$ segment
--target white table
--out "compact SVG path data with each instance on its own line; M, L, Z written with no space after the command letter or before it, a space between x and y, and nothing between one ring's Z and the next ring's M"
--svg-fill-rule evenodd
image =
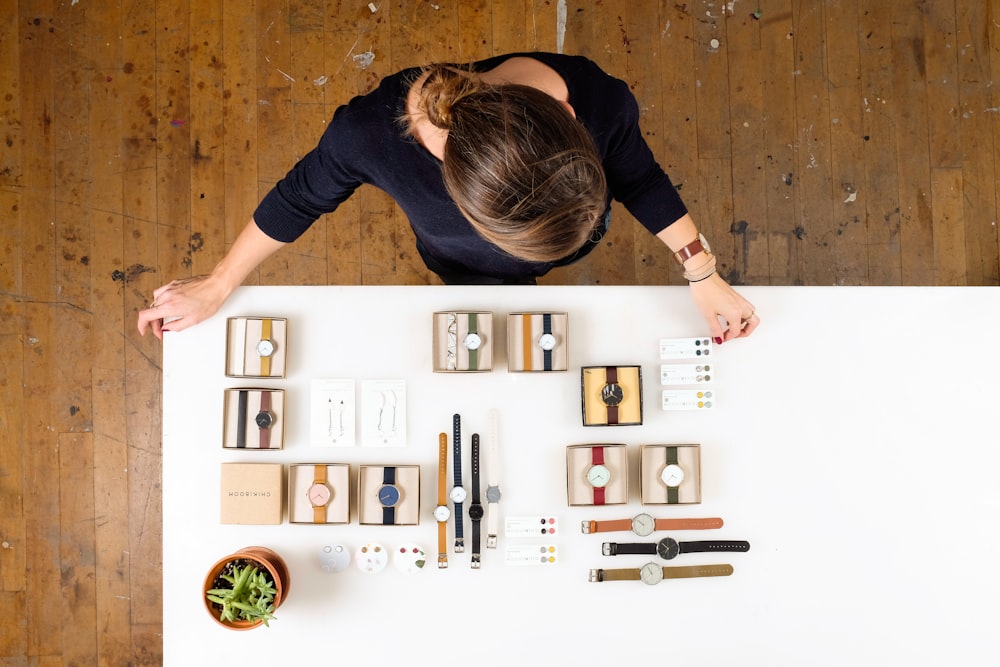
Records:
M187 332L166 335L163 365L164 657L167 666L230 664L253 657L257 664L291 665L308 658L354 665L424 664L607 664L624 660L655 660L690 665L993 664L1000 654L1000 593L995 556L1000 552L1000 457L997 440L1000 308L996 288L742 288L764 321L752 339L724 344L715 353L717 406L710 412L662 412L660 406L658 339L706 334L685 287L266 287L239 289L216 317ZM360 526L356 519L344 526L234 526L218 524L219 464L236 461L341 462L358 463L422 465L422 520L417 527ZM437 437L460 412L467 432L486 429L489 408L500 410L503 515L555 514L560 522L557 565L529 567L504 566L503 549L483 550L483 569L471 571L468 554L451 554L447 571L435 568ZM248 383L223 376L226 316L261 315L289 318L290 372L286 379L258 383L287 391L286 446L281 452L237 452L221 449L223 389ZM507 313L530 309L569 312L570 370L561 374L508 374L501 332L493 373L431 373L431 312L452 309L492 310L502 330ZM732 563L731 577L671 581L587 583L589 568L636 566L656 558L600 555L602 541L641 541L630 533L580 534L580 520L628 517L645 510L657 516L721 516L722 530L676 533L679 539L747 539L753 546L748 554L684 554L669 564ZM310 382L318 378L347 378L364 379L406 379L408 446L399 449L313 448L308 437ZM253 543L281 552L292 571L290 594L271 627L240 633L216 627L203 608L199 589L207 568L219 557ZM592 508L566 506L565 449L568 444L626 442L633 465L628 506ZM703 503L689 508L643 508L638 497L637 452L644 443L701 443ZM635 427L582 427L580 412L580 365L642 364L646 423ZM428 550L429 566L417 574L321 571L316 557L323 544L359 545L371 541L391 547L413 540Z

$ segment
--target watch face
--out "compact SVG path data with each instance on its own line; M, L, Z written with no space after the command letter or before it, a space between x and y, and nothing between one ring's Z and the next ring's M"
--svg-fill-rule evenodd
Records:
M465 501L467 494L464 488L459 486L455 486L450 493L450 498L453 502L457 503L461 503Z
M274 421L272 414L270 412L262 411L255 416L255 422L260 429L267 429L271 427Z
M699 234L699 239L701 242L703 248L707 253L711 253L711 248L707 240L703 234Z
M450 510L447 506L443 505L438 505L435 509L433 514L436 521L441 522L445 522L449 520L450 516Z
M666 560L670 560L676 557L680 552L679 543L672 538L666 537L660 540L657 544L657 554L662 558Z
M469 513L470 519L475 520L481 520L484 515L484 510L481 504L472 504L469 509Z
M645 514L638 514L632 520L632 529L634 533L640 536L648 536L654 531L655 525L655 520L651 515Z
M393 507L400 501L400 491L396 486L387 484L381 487L378 492L378 498L383 507Z
M665 485L672 488L678 486L683 482L685 474L683 469L676 464L669 464L664 467L660 475L661 479Z
M605 487L610 481L611 474L608 468L603 465L592 465L587 472L587 478L589 483L593 486L599 488Z
M539 337L538 342L539 347L545 351L549 351L553 350L556 346L556 339L554 335L550 333L544 333Z
M645 583L649 585L654 585L660 582L663 577L662 567L655 563L646 563L640 570L640 579Z
M487 501L491 503L496 503L500 501L501 497L501 492L498 486L491 486L487 488L485 493Z
M313 507L323 507L328 504L332 496L332 491L326 484L320 483L314 483L308 488L307 495Z
M610 383L603 386L601 393L601 398L604 404L608 406L618 406L622 401L624 396L622 387L615 383Z
M257 345L257 352L260 357L270 357L274 353L275 347L274 343L268 339L261 339Z
M468 333L464 340L464 344L467 350L478 350L482 343L482 339L478 334L474 333Z

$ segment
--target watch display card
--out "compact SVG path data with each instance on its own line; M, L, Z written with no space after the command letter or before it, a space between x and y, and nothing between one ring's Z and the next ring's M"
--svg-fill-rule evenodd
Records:
M660 358L665 361L672 360L703 359L712 355L713 347L711 338L679 338L661 339L659 344Z
M355 423L356 405L355 384L353 379L316 379L311 382L311 428L311 444L315 447L352 447L356 445L356 427Z
M715 390L699 389L675 389L673 390L663 390L662 395L662 410L667 411L703 410L715 408Z
M558 558L558 550L556 544L539 544L537 545L509 545L505 547L504 561L505 565L514 566L556 565Z
M712 382L715 376L715 364L700 363L696 364L661 364L661 385L666 386L704 385Z
M558 527L557 518L553 515L505 517L505 537L512 538L532 538L547 537L556 534Z
M362 445L366 447L400 447L406 445L406 403L405 380L366 380L362 382Z

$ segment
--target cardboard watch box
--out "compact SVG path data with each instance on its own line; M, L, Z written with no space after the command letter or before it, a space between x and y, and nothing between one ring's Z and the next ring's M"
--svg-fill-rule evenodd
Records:
M294 464L289 467L288 492L289 519L291 523L324 524L345 524L350 522L351 493L349 464L319 463L321 464Z
M231 377L262 378L284 378L286 373L287 357L287 320L283 318L257 317L240 316L227 319L226 364L226 376Z
M583 426L621 426L642 424L642 382L641 367L637 365L625 365L623 366L590 366L581 368L581 382Z
M226 462L221 464L220 485L220 523L225 524L260 525L274 525L281 524L283 520L283 465L279 463L260 463Z
M642 445L640 449L640 494L642 504L648 505L659 504L701 504L701 473L700 446L695 444L683 445Z
M567 350L568 315L564 313L521 312L509 314L507 318L507 348L508 372L530 372L563 371L568 369Z
M567 497L569 506L592 505L613 505L628 503L628 457L626 445L622 444L584 444L567 446Z
M491 371L493 362L493 317L491 312L471 311L454 311L452 312L435 312L433 318L432 355L434 372L474 372Z
M224 408L223 449L279 450L283 448L283 433L285 406L285 394L283 390L264 388L248 388L226 389L224 396Z
M358 503L359 523L373 525L418 525L420 509L420 465L362 465L359 470L358 489Z

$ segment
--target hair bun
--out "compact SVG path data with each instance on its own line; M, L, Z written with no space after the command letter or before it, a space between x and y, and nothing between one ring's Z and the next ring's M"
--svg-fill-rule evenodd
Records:
M474 72L460 70L448 65L437 64L428 67L428 74L421 88L418 106L434 126L447 130L452 127L456 105L462 100L482 89L482 84L479 78Z

